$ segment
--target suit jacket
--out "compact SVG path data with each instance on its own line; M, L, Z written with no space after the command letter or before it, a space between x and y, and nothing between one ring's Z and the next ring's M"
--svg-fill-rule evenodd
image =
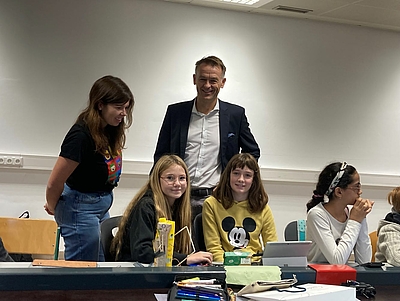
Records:
M229 160L240 151L252 154L257 160L260 156L260 150L250 130L244 108L219 100L219 104L220 156L220 158L223 172ZM192 100L169 105L160 131L156 148L154 155L154 164L162 155L169 154L175 154L184 159L190 120L194 101Z

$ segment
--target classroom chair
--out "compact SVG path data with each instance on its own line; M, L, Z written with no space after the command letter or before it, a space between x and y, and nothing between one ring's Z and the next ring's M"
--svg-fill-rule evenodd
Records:
M377 236L377 231L372 231L374 232L369 233L370 241L371 241L372 251L372 255L371 262L375 262L375 255L377 247L377 241L378 237Z
M40 219L5 217L0 217L0 236L3 240L4 246L9 253L18 254L47 255L51 255L53 259L58 260L59 247L60 231L58 225L54 220Z
M115 216L110 218L103 221L100 226L101 234L101 242L103 249L106 263L107 262L111 262L115 261L115 259L112 255L110 251L111 244L112 240L114 237L115 232L112 231L116 228L117 228L121 220L122 216Z
M286 225L285 229L284 230L284 235L285 241L305 241L306 239L306 220L304 219L300 219L298 220L292 221Z
M196 251L207 251L204 239L203 227L202 220L202 213L199 213L195 218L193 224L193 238Z

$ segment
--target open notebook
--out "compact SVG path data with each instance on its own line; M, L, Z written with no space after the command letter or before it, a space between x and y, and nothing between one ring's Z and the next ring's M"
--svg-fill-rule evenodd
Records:
M310 249L312 241L286 241L284 242L267 242L265 246L262 261L264 265L270 265L284 267L284 266L303 267L307 266L307 255Z

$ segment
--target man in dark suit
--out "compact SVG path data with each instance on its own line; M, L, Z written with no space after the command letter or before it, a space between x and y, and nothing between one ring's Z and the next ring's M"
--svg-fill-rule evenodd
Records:
M201 212L203 201L211 194L230 158L241 151L252 154L257 160L260 156L260 150L250 130L244 108L219 100L218 96L220 89L224 87L226 81L225 74L226 68L221 60L214 56L208 56L196 62L195 73L192 78L197 90L197 97L190 101L181 102L168 106L167 111L159 135L154 157L154 164L163 154L175 154L181 157L188 166L191 184L192 219Z

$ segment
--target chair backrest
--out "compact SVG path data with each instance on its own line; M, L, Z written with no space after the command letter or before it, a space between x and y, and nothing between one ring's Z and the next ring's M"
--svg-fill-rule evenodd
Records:
M377 231L372 231L374 232L369 233L369 235L371 243L372 249L372 253L371 262L375 262L375 255L377 247Z
M193 238L194 244L196 248L196 251L207 251L204 239L203 227L202 220L202 213L199 213L195 218L193 222Z
M5 217L0 217L0 236L3 240L4 246L9 253L22 254L45 255L53 255L54 259L58 259L59 229L57 223L53 220Z
M292 221L286 225L284 232L284 235L285 241L305 241L306 239L306 220L302 219L294 221Z
M113 229L118 228L118 226L121 220L122 216L115 216L105 220L101 223L100 229L101 227L101 242L103 249L106 263L107 262L111 262L115 261L115 259L110 252L111 243L114 236Z

